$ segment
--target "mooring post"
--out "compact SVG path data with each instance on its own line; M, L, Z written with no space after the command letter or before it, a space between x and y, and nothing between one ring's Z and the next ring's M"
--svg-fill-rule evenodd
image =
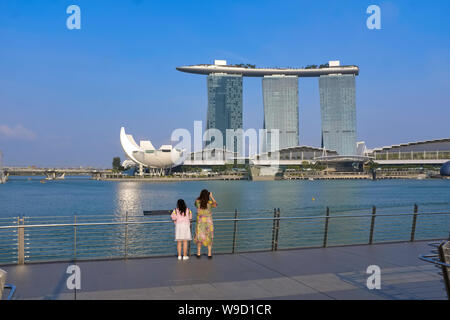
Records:
M235 209L234 224L233 236L232 253L235 253L236 241L237 225L237 219L238 213L237 209Z
M325 226L324 232L323 247L327 247L328 234L328 230L329 220L330 212L329 207L326 207L326 211Z
M370 230L369 243L370 244L374 243L373 242L373 238L375 222L376 212L376 206L373 206L372 209L372 214Z
M418 205L416 204L414 204L414 211L412 223L411 236L411 242L415 240L415 233L417 220L418 212Z

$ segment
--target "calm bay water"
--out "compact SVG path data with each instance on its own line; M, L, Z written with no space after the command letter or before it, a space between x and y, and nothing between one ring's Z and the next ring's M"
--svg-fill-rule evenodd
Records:
M40 177L11 177L8 183L0 186L0 225L15 223L12 217L25 216L25 224L48 223L71 223L76 216L77 222L93 222L94 216L108 215L107 221L123 221L126 215L140 221L168 221L168 216L143 217L143 210L172 209L179 198L183 198L190 207L203 188L212 191L220 206L214 210L214 218L232 218L237 208L239 217L273 217L273 208L280 208L282 217L324 217L328 205L332 218L329 222L327 245L366 243L369 238L371 206L375 205L378 213L412 213L414 204L420 206L417 221L416 239L446 238L450 229L450 215L419 215L425 212L450 212L450 180L397 180L261 181L204 181L155 183L94 181L86 178L69 177L62 181L48 181L43 184ZM171 254L175 251L173 223L159 223L155 224L89 227L31 228L26 228L26 261L69 260L75 257L86 259L104 257L142 256ZM234 234L234 222L215 221L214 252L231 252L235 234L235 252L271 249L273 234L273 221L239 221ZM278 248L323 246L325 218L309 219L280 220ZM377 216L375 224L374 242L410 240L413 219L411 215L393 217ZM14 263L17 259L17 235L15 227L0 234L0 263ZM342 216L348 214L367 214L363 217L351 218Z
M96 181L85 178L70 177L62 181L49 181L42 185L39 177L34 177L30 180L26 177L11 177L8 183L0 186L0 217L25 216L62 216L102 214L124 215L126 211L130 215L142 215L143 210L169 209L175 207L177 199L183 198L190 207L203 188L212 191L219 204L216 212L237 210L244 211L272 210L279 207L284 215L309 215L324 214L326 205L330 207L331 211L368 210L374 204L381 210L411 212L414 202L423 210L450 209L450 180L383 180L375 181L365 180L307 181L204 181L156 183Z

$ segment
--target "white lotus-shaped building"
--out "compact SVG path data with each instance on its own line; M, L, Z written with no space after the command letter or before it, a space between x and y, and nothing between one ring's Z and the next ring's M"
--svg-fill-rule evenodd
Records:
M141 141L139 145L136 143L132 135L126 133L124 127L122 127L120 133L120 141L123 149L128 158L138 165L141 165L145 167L161 169L173 167L182 164L182 155L183 151L174 148L170 145L162 145L157 151L149 140Z

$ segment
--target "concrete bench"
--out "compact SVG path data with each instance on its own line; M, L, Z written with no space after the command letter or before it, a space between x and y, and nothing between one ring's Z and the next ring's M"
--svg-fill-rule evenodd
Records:
M171 214L173 210L168 210L168 209L166 210L148 210L142 212L144 213L142 214L151 216L158 215L169 215Z
M9 300L12 298L15 292L16 288L15 286L10 284L6 284L7 272L1 269L0 270L0 299L2 299L3 295L4 289L8 289L10 290L9 294L6 299Z

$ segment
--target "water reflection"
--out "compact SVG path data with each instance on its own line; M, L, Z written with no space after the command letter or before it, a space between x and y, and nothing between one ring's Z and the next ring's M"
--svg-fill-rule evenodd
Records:
M125 220L126 215L136 215L140 213L142 214L143 197L143 192L144 188L142 183L134 182L121 182L115 184L116 218L120 220Z

